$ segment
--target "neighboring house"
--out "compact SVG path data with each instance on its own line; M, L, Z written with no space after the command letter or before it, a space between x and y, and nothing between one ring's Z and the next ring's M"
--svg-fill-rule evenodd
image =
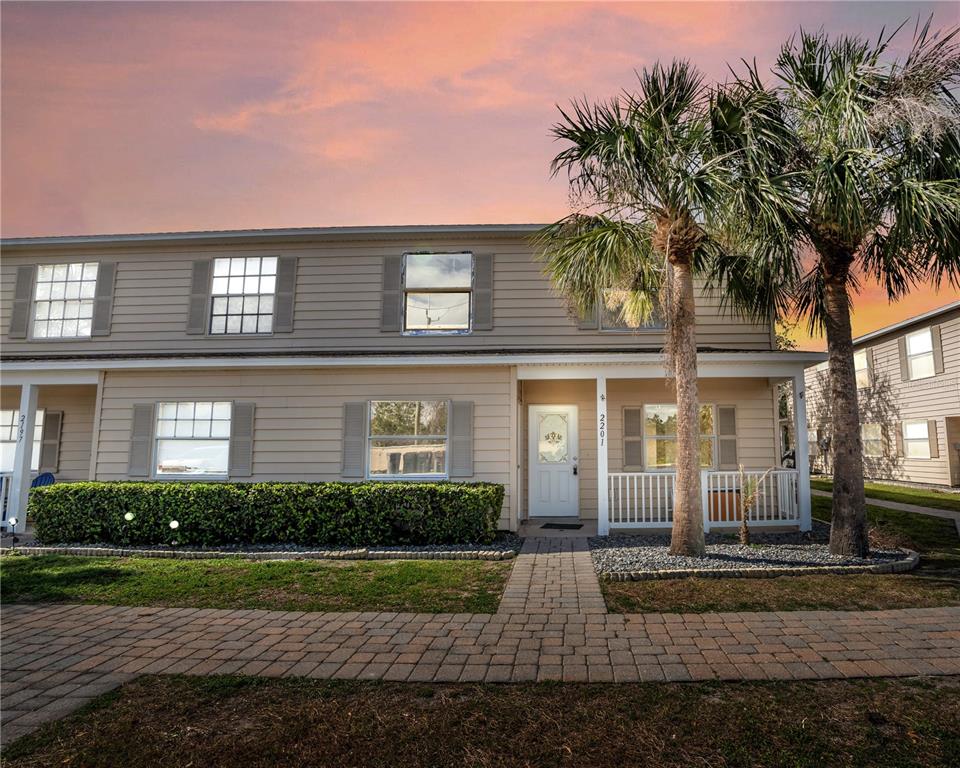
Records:
M855 358L863 449L865 478L960 486L960 300L945 306L854 339ZM813 470L830 472L830 399L828 395L826 362L807 369L809 443Z
M575 319L544 277L530 241L535 225L483 225L302 229L14 239L4 241L0 301L3 375L1 431L9 517L20 514L31 472L52 470L59 481L106 480L356 481L370 479L491 481L507 487L500 527L516 530L527 518L562 517L596 522L602 534L614 527L668 528L671 524L675 422L674 390L663 374L663 328L625 329L612 311ZM734 524L738 465L757 476L779 463L776 385L786 381L802 394L805 367L824 358L819 353L775 352L772 327L721 313L718 297L700 293L697 317L705 505L711 523ZM804 455L801 472L782 470L769 475L752 514L758 525L809 526L809 488Z

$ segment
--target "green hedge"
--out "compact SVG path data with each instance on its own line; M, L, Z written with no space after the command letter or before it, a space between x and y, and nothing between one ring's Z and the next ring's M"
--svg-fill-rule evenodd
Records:
M40 543L110 543L120 545L178 544L183 545L264 544L285 543L309 546L363 546L404 544L440 544L490 542L495 534L505 491L502 485L483 483L416 483L394 482L342 483L246 483L106 482L76 482L43 487L31 490L28 511ZM175 530L169 526L174 520L180 524Z

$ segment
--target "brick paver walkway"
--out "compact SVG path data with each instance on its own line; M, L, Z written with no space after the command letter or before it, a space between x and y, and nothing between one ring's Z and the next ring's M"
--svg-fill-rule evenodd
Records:
M142 673L220 674L421 681L669 681L712 679L789 679L960 674L960 607L864 612L804 612L701 614L606 614L582 539L526 541L498 614L317 613L235 610L116 607L97 605L9 605L3 609L2 704L2 739L5 744L43 722L63 716L91 698Z

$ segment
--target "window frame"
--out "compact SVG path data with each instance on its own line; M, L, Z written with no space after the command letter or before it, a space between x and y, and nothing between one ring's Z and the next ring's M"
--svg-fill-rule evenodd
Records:
M863 448L863 458L883 458L886 454L887 447L884 427L881 423L869 422L861 425L861 440ZM868 427L875 427L879 433L878 437L867 438L865 433ZM880 447L878 453L868 453L868 443L879 443Z
M34 272L28 322L28 340L32 342L78 342L89 341L92 337L93 316L96 309L96 291L100 276L101 260L95 261L75 261L38 264ZM55 301L59 302L78 301L82 302L87 301L91 303L91 313L90 317L91 333L84 335L62 336L39 336L35 334L37 320L36 315L37 304L41 301ZM37 299L37 292L40 282L40 270L46 267L53 269L57 267L67 267L68 273L68 279L64 282L65 286L71 282L90 282L85 280L75 281L69 280L69 266L79 264L84 268L90 264L96 265L96 274L92 281L94 285L93 295L87 298L69 299ZM53 283L62 281L49 281Z
M932 330L929 326L905 335L904 339L904 350L907 360L907 369L910 381L916 381L932 378L936 375L936 361L934 351L934 343ZM930 351L911 354L910 349L910 339L924 334L929 338ZM918 358L925 358L929 356L931 372L929 375L919 376L915 376L913 368L914 360Z
M151 478L157 480L181 480L186 479L201 482L206 480L215 481L223 481L229 479L230 473L230 450L232 442L232 438L234 411L234 402L230 400L165 400L156 402L154 407L153 430L153 436L151 448ZM202 437L179 437L159 436L159 423L161 419L161 406L165 405L196 404L208 402L212 405L217 403L226 402L230 405L229 433L226 438ZM184 473L159 473L159 444L161 440L186 442L191 441L227 441L227 464L224 472L213 474ZM196 422L195 416L190 421Z
M902 421L901 436L903 443L903 458L909 460L915 460L924 461L933 459L930 453L930 445L929 424L927 419L912 419ZM907 438L907 431L908 425L922 424L924 429L924 438ZM923 443L926 455L922 456L911 456L909 452L910 443Z
M34 437L30 465L30 473L36 472L39 473L42 456L43 438L43 428L45 420L45 408L37 408L36 412L34 428ZM12 440L4 439L0 439L0 444L9 444L16 445L16 440L15 433L19 420L18 416L19 412L19 408L11 409L0 409L0 411L10 411L14 416L9 428L14 436ZM0 423L0 429L4 430L8 428L7 423ZM5 473L11 473L15 470L12 466L10 470L0 470ZM34 454L36 458L36 469L33 464Z
M676 443L676 434L669 436L650 436L646 434L647 408L672 407L677 409L677 403L646 403L642 405L643 411L641 425L643 444L643 459L645 472L676 472L676 465L657 465L650 462L647 449L647 440L671 440ZM700 408L710 407L712 414L713 433L709 435L699 435L699 439L709 438L711 442L711 462L708 466L700 464L700 470L716 470L718 466L718 458L717 403L699 403Z
M364 472L365 479L371 481L399 482L406 481L444 481L450 479L450 417L452 400L445 398L415 397L405 398L375 398L367 401L365 433ZM431 402L444 403L446 410L446 431L443 437L444 443L444 470L442 474L433 473L425 474L375 474L371 472L371 458L372 440L377 439L412 439L441 437L437 435L372 435L372 412L374 403L415 403L417 402Z
M251 253L242 255L213 256L210 261L210 282L208 288L208 301L205 336L215 338L252 337L269 337L275 335L275 330L277 291L280 255L275 253ZM262 271L263 260L271 258L275 260L276 264L274 274L274 289L272 293L243 294L218 293L214 291L215 280L219 277L216 273L216 261L240 259L246 260L251 258L259 258L261 265L257 276L259 280L265 276ZM255 296L260 300L265 296L270 296L274 299L271 314L270 327L269 331L235 332L218 332L213 330L214 310L215 299L221 298L226 299L229 305L230 298L239 298L244 299ZM223 315L226 319L231 316L229 312ZM241 326L244 313L240 312ZM228 281L230 276L228 271Z
M402 253L400 289L401 299L401 335L408 336L445 336L470 335L473 331L473 322L476 268L475 252L471 251L462 251L442 250L438 251L416 250ZM467 328L440 329L408 328L407 321L407 298L410 293L416 294L463 293L468 293ZM470 257L470 283L468 287L423 287L411 289L407 289L407 265L409 256L436 255L462 256L466 255Z

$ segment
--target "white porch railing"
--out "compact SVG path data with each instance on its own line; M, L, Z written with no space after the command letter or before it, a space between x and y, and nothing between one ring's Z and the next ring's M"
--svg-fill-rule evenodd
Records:
M671 472L651 472L647 473L609 473L608 481L609 524L611 528L666 528L672 526L675 491L675 474ZM791 469L780 469L769 472L764 478L764 471L751 470L744 473L748 492L759 485L755 499L747 511L747 523L752 526L780 526L801 524L798 496L799 471ZM740 486L740 475L738 471L708 471L701 472L701 503L705 529L740 526L741 518L741 502L744 495Z

